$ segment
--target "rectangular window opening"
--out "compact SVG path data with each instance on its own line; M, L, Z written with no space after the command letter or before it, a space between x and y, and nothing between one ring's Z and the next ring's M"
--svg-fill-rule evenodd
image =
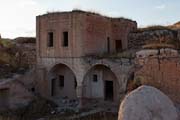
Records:
M56 79L54 77L51 81L51 96L55 96L56 92L55 94L56 91L55 90L56 83Z
M114 96L114 92L113 81L105 81L105 100L109 101L113 101Z
M121 40L117 40L115 41L116 47L116 52L122 52L122 41Z
M64 87L64 76L63 75L59 75L59 87L62 87L60 88Z
M98 82L98 77L95 73L93 76L93 82Z
M54 37L53 32L48 32L48 47L53 47L53 45L54 43L53 44L54 40L53 41Z
M64 47L68 47L68 43L69 45L68 40L68 32L66 31L64 32L63 33L63 45Z

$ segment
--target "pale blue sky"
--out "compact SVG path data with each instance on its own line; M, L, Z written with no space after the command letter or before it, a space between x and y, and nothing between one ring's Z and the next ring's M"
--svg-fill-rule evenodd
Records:
M35 36L35 16L45 13L48 11L68 11L76 8L84 10L88 10L98 12L104 15L115 17L124 17L132 19L137 21L139 26L142 27L149 25L155 25L159 24L164 25L172 24L180 20L180 0L0 0L0 13L1 17L0 22L0 32L3 37L8 37L12 38L20 36Z

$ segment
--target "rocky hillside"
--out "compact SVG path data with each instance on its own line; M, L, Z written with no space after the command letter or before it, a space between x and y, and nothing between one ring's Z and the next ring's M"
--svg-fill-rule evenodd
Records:
M180 21L176 23L167 27L171 28L169 29L180 30Z
M0 78L6 78L10 77L15 73L21 73L27 68L34 65L36 60L35 43L35 38L17 38L13 40L9 39L5 39L1 38L0 41Z
M131 33L130 34L128 38L129 48L132 49L140 49L143 47L141 46L152 44L166 44L174 46L174 48L179 49L180 47L180 30L178 29L177 29L179 24L177 23L171 26L152 26L145 28L139 28L138 30ZM176 29L173 28L177 27L176 28Z

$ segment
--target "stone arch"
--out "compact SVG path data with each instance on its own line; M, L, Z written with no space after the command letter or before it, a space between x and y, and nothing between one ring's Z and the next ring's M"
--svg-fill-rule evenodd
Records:
M86 73L83 79L82 85L83 85L82 92L83 90L82 94L83 98L88 99L97 99L105 101L116 101L116 103L119 99L118 92L119 84L118 79L115 74L111 69L110 67L105 64L96 64L89 68L89 69Z
M61 63L55 65L49 70L48 75L48 79L50 82L50 93L52 97L61 98L68 97L66 98L72 99L76 99L77 97L76 92L77 82L76 77L73 71L70 67L65 64Z

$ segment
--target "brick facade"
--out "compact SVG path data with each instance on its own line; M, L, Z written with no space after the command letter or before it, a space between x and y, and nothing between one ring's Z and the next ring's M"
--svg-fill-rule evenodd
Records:
M74 84L74 79L77 83L76 90L76 95L80 100L86 96L98 96L92 90L87 93L89 94L84 96L86 88L91 88L89 84L84 85L84 81L87 81L88 78L90 83L92 78L93 73L97 73L97 78L99 78L99 81L101 88L98 89L104 90L105 84L102 80L106 80L103 76L109 76L107 80L109 81L114 81L114 90L114 102L119 103L120 96L125 93L128 77L130 71L133 66L133 62L128 59L112 59L104 58L100 59L93 57L98 55L114 53L127 49L128 42L127 37L129 33L137 28L137 22L122 18L112 18L93 13L81 11L74 11L70 12L65 12L51 13L39 16L37 16L37 68L38 66L37 72L39 77L38 80L38 87L40 94L48 98L53 98L54 92L59 93L63 92L56 85L52 85L55 83L51 81L57 82L59 75L63 75L65 81L71 79L68 83L70 85ZM59 72L52 72L53 69L58 66ZM105 93L102 91L100 99L104 99ZM58 97L63 97L66 95L63 93L58 95ZM98 70L94 69L99 65L102 67ZM64 43L65 38L64 37L68 38L68 42ZM71 97L75 95L65 94ZM62 66L66 66L64 70ZM95 83L93 83L94 87L96 86ZM66 84L63 89L66 89ZM67 36L64 35L65 32Z
M37 16L37 49L38 57L80 57L90 55L101 54L108 53L108 44L107 42L109 38L109 52L116 52L115 45L116 47L116 40L121 40L121 45L122 49L127 49L127 35L132 31L136 29L137 29L137 23L134 21L128 20L121 18L113 18L105 17L100 15L87 12L79 11L74 11L70 12L66 12L54 13L46 14L41 16ZM47 46L48 32L53 32L54 41L54 45L53 47L49 47ZM64 31L68 32L69 43L68 47L64 47L63 44L63 32L66 32Z

